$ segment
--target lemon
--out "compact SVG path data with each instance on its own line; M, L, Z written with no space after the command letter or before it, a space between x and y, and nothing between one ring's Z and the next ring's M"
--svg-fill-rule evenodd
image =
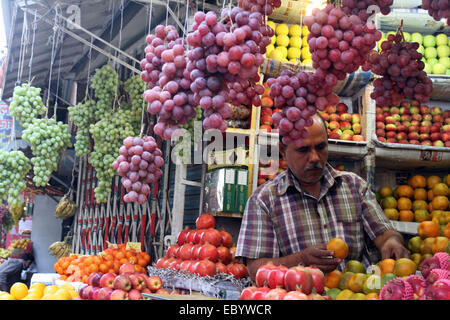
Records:
M269 44L275 45L277 38L275 35L271 37L271 43Z
M299 37L290 37L289 46L291 47L300 48L301 46L301 38Z
M295 47L290 47L288 50L287 58L288 57L290 59L295 59L300 58L300 49Z
M302 27L301 33L303 37L306 37L310 32L307 26L305 25L303 26Z
M311 59L306 59L302 61L302 63L308 66L312 66L313 62Z
M307 39L306 35L304 38L303 36L301 40L302 44L302 47L309 47L307 40Z
M276 23L272 21L268 20L270 21L267 21L267 26L268 26L274 30L276 29Z
M280 35L288 35L289 33L289 28L286 24L282 23L280 24L278 24L275 29L275 33L277 36Z
M291 25L291 27L289 29L289 36L294 37L292 36L296 37L300 37L302 32L300 25Z
M312 59L310 58L312 57L308 47L303 47L301 50L301 56L302 60Z
M276 40L276 44L279 46L288 47L289 45L289 37L287 35L281 34L283 35L278 35Z
M294 63L299 63L300 61L299 60L295 58L291 58L290 60L289 58L289 62Z
M282 54L282 57L285 58L287 57L287 48L283 46L276 46L275 48L276 50L280 50Z
M266 54L265 52L266 57L270 57L270 53L274 50L275 47L271 44L267 46L266 49Z
M269 58L277 60L282 60L284 58L283 53L279 50L275 48L275 49L272 50L269 55Z

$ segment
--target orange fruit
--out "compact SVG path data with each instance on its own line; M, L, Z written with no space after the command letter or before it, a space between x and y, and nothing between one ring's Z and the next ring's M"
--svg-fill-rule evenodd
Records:
M405 197L400 197L397 201L397 209L400 210L411 210L412 206L412 202L409 198Z
M432 188L434 196L445 196L447 197L449 193L449 187L444 183L439 183L435 184L433 188Z
M399 213L399 219L400 221L409 222L413 222L414 220L414 213L410 210L401 210Z
M412 204L412 209L413 211L420 210L426 210L428 209L428 205L426 201L424 200L415 200Z
M385 208L384 211L389 220L398 220L399 218L399 213L397 209L393 208Z
M446 183L450 188L450 174L449 174L445 176L444 175L443 182Z
M381 205L383 209L393 208L397 208L397 200L392 196L388 196L390 197L386 197L381 200Z
M418 233L422 238L423 239L431 237L435 237L439 236L440 232L440 226L433 221L424 221L419 224L418 229Z
M381 197L384 198L388 197L393 195L393 189L389 186L384 186L380 188L379 192Z
M350 279L354 274L353 272L345 272L341 277L339 281L338 289L343 290L348 289L348 283Z
M20 300L25 297L28 293L28 288L26 284L19 282L17 282L13 284L10 289L10 293L16 300Z
M398 195L401 199L401 197L412 198L414 195L414 189L410 187L412 186L406 185L402 185L397 188L397 191Z
M341 259L345 259L348 255L349 248L345 241L339 238L332 238L327 244L327 250L335 251L334 252L334 256Z
M433 243L432 246L432 253L434 254L438 252L445 252L446 249L449 243L449 239L446 237L439 236L435 238Z
M427 187L428 189L432 189L435 185L442 182L442 180L439 176L433 175L427 177Z
M447 210L447 209L449 205L449 201L447 197L445 196L435 196L432 201L431 204L433 210Z
M99 268L98 268L101 273L107 273L107 272L109 268L105 263L103 263L99 265Z
M420 253L423 255L428 254L432 254L432 246L434 242L435 238L433 237L429 237L424 239L420 247Z
M446 226L443 232L445 237L449 238L450 240L450 221Z
M394 267L394 274L400 277L403 277L408 276L415 273L417 268L417 266L415 262L410 259L406 258L401 258L396 261Z
M389 259L385 259L381 260L378 264L379 269L380 267L380 272L381 272L380 276L387 273L393 273L394 271L395 260L393 259L387 258Z
M418 267L420 264L421 258L421 254L419 253L414 253L410 255L410 259L415 262Z
M347 286L347 288L354 292L355 293L362 293L363 291L363 286L369 275L362 273L355 273L349 280Z
M331 289L332 288L338 288L340 278L342 277L343 273L340 271L336 269L332 271L326 274L325 273L324 282L325 286Z
M408 185L415 189L416 188L424 188L427 186L426 179L424 176L420 175L415 175L408 180Z
M375 292L373 293L368 293L366 296L366 300L379 300L379 294Z
M414 197L413 195L414 200L427 200L427 192L425 188L418 188L414 189Z
M414 212L415 222L420 222L427 221L431 220L431 216L427 210L419 209L421 210L415 210Z
M434 195L433 190L428 190L427 195L427 199L428 201L432 201L434 197Z

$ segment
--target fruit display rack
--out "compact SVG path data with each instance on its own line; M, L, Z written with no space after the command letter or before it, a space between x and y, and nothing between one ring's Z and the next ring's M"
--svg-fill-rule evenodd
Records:
M148 266L147 269L149 276L155 275L160 277L163 281L165 288L186 290L190 293L197 292L205 296L229 300L235 300L239 299L241 291L250 284L250 280L247 278L241 279L237 279L232 276L224 274L219 274L212 277L207 276L203 277L198 276L185 272L168 269L164 269Z

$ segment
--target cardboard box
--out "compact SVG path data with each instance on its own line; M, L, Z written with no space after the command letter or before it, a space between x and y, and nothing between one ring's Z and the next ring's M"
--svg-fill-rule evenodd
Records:
M246 169L238 169L237 172L236 198L236 212L243 213L248 199L248 170Z

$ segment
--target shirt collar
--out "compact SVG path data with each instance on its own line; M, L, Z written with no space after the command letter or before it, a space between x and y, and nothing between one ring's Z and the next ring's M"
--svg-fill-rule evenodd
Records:
M284 195L287 191L288 188L292 186L296 188L299 192L304 193L303 189L301 187L299 182L290 169L285 170L285 176L281 180L277 187L277 191L279 196ZM333 186L336 181L336 179L341 177L342 173L336 170L328 163L326 163L323 177L322 178L321 197Z

